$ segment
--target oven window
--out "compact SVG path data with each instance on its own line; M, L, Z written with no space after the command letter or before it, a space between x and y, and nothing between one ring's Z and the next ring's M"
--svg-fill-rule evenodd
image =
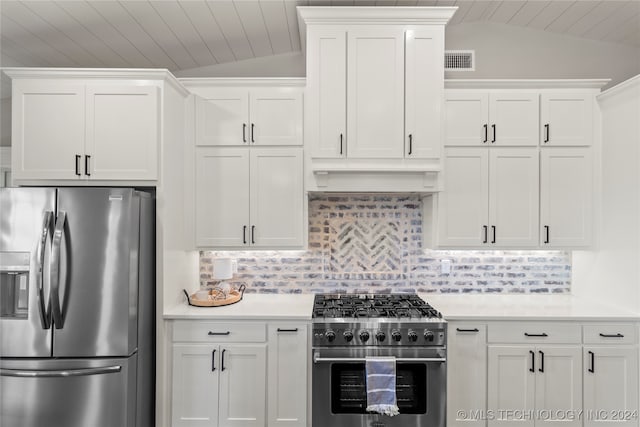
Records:
M365 370L365 363L334 363L331 369L331 406L333 414L365 414L367 405ZM397 403L401 414L426 414L427 372L425 364L398 363L396 367L396 387Z

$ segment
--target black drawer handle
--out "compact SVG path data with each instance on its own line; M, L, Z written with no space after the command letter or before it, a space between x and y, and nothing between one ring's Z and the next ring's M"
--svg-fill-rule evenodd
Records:
M532 334L525 332L524 335L528 337L548 337L548 334L544 333L538 334Z
M493 136L493 137L491 142L494 143L496 142L496 125L494 124L492 124Z
M607 338L624 338L624 335L619 333L615 334L605 334L602 333L598 334L602 337Z
M224 371L225 369L224 360L226 349L224 349L222 350L221 359L221 371Z
M344 154L343 153L343 135L344 134L340 133L340 155Z
M484 130L484 138L483 143L486 143L488 140L488 124L484 124L483 126Z
M214 372L216 370L215 365L215 355L216 351L215 348L212 352L212 358L211 371Z
M246 123L243 123L242 126L243 143L245 143L247 142L246 137L246 130L247 126Z
M90 160L91 156L89 155L85 155L85 175L90 176L91 176L90 169Z
M77 176L81 176L80 170L80 166L79 164L81 157L80 155L75 155L75 173Z
M283 328L277 328L277 332L298 332L298 328L287 329Z
M478 328L469 329L457 328L455 329L459 332L472 332L476 333L480 331L479 330Z
M544 353L543 351L539 351L540 356L540 365L539 372L544 373Z
M243 244L247 244L246 236L247 226L245 225L243 225Z
M217 332L209 331L208 334L210 336L229 336L231 332L230 331L222 332Z
M531 358L531 368L528 370L531 372L535 372L535 355L534 351L529 350L531 351L529 351Z
M487 225L483 225L484 238L482 242L486 244L488 241L488 227Z
M590 357L590 367L588 368L588 372L593 373L595 372L595 354L591 351L588 352L588 353Z
M545 127L545 131L546 135L545 138L544 143L548 143L550 140L550 126L549 124L545 124L544 127Z
M547 225L544 226L545 230L545 239L544 243L547 244L550 242L550 238L549 235L550 231L549 230L549 226Z

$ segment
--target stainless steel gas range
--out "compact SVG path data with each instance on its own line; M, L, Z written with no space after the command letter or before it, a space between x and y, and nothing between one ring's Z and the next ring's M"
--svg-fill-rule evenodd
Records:
M440 313L415 294L356 295L328 295L316 295L313 309L312 368L312 427L444 427L446 408L446 355L447 325ZM367 400L365 363L368 357L393 356L396 362L396 394L400 415L392 417L366 412Z

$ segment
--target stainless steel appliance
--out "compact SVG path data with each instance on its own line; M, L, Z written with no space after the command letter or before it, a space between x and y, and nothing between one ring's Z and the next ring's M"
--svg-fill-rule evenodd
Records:
M316 295L313 308L312 369L312 427L444 427L446 410L446 351L447 325L438 312L416 295L406 294L390 294L386 295ZM367 412L366 376L365 367L366 357L394 356L396 360L396 394L400 415L392 417Z
M149 194L125 188L0 188L0 424L4 427L115 427L152 426L154 422L154 229L154 203Z

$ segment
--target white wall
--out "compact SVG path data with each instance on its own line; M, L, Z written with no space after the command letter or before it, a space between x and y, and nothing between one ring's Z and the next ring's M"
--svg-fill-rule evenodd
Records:
M600 236L596 251L584 252L573 252L573 294L590 297L634 310L640 311L640 75L637 76L600 95L599 100L602 113L602 160L601 167L602 207L600 225Z
M476 22L447 26L445 39L446 49L475 50L476 56L476 69L472 72L446 72L446 78L478 78L482 79L499 78L551 78L612 78L610 87L640 73L640 49L625 45L603 42L503 24Z
M11 146L11 98L4 98L0 100L0 146Z
M196 68L192 69L175 71L174 74L177 77L305 77L305 59L301 52L289 53L249 59L240 61Z

